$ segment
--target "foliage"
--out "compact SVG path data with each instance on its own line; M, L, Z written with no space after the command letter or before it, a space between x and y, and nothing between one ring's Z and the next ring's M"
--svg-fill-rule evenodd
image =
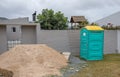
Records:
M87 21L83 21L85 22L80 22L79 24L79 28L85 27L85 26L89 25L89 22Z
M52 9L48 10L50 9L43 9L42 12L42 14L38 14L37 17L39 23L40 21L41 27L41 29L50 30L60 30L68 28L67 27L67 21L68 21L66 16L65 18L63 13L61 13L61 11L56 12L56 14Z
M116 30L120 29L119 27L115 26L109 26L111 27L103 25L102 28L106 30Z
M91 23L92 26L99 26L99 24L92 22L94 23Z
M81 28L86 26L90 24L89 23L87 20L79 23L78 23L71 27L71 29L81 29Z

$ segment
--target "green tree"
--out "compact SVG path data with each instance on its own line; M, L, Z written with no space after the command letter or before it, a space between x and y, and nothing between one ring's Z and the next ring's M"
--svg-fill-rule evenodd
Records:
M48 10L50 9L43 9L42 12L42 14L38 14L37 17L39 23L40 21L41 27L41 29L50 30L62 30L67 28L68 27L67 22L67 20L68 22L67 17L63 16L65 15L59 11L55 13L52 9Z
M89 25L89 22L87 20L79 23L79 28L85 27L85 26Z
M99 24L92 22L94 23L91 23L92 26L99 26Z

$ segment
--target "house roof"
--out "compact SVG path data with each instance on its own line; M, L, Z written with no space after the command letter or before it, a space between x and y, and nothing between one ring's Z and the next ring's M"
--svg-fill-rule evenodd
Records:
M24 18L20 18L8 19L4 20L6 19L3 20L0 20L0 24L20 24L29 23L29 21L28 17L22 17Z
M71 18L70 22L73 23L77 23L81 22L86 21L85 17L83 16L71 16Z
M120 24L120 11L118 12L108 16L96 21L95 23L99 24L100 26L107 25L110 23L114 25L112 26L119 26Z
M20 25L33 26L39 25L39 23L29 22L29 21L28 17L24 17L22 18L16 18L12 19L0 20L0 26L3 25L3 26L10 25ZM3 18L1 17L0 17L1 19Z
M17 23L19 24L16 23L12 24L8 24L0 23L0 26L13 25L20 26L18 25L25 26L34 26L41 25L38 23L25 23L21 24Z
M83 27L86 28L88 30L105 30L99 26L85 26L87 27Z

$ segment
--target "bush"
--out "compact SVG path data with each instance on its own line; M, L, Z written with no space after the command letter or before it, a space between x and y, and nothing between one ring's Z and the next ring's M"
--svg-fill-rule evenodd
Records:
M106 26L102 26L103 29L108 30L117 30L120 29L116 26L109 26L111 27Z

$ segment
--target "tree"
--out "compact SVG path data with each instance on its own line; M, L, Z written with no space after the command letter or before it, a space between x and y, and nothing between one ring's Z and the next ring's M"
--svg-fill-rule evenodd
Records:
M94 26L99 26L99 24L92 22L91 25Z
M42 14L38 14L37 17L38 21L41 25L41 29L50 30L59 30L66 29L68 27L67 22L68 21L66 16L65 18L64 15L64 14L59 11L55 13L52 9L48 10L49 9L43 9L42 12Z
M85 27L85 26L89 25L89 22L87 20L79 23L79 28Z

